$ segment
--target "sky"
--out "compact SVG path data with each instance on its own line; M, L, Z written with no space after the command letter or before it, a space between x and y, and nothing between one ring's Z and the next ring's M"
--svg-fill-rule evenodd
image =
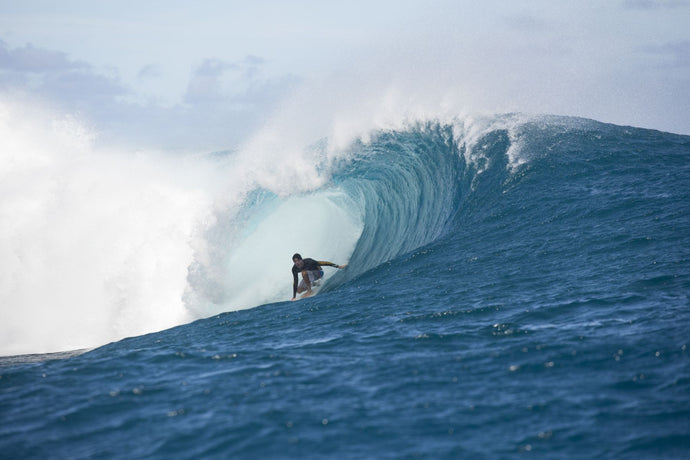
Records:
M433 116L435 112L454 115L517 112L581 116L612 123L690 134L690 0L468 1L417 0L343 1L173 1L9 0L0 0L0 97L20 105L44 105L79 117L99 132L100 141L167 149L209 151L236 148L282 115L307 130L315 139L344 117L378 120L382 113Z

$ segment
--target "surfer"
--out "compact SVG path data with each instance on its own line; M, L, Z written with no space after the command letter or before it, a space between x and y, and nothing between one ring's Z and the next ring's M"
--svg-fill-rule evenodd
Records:
M316 281L322 278L324 273L321 266L332 266L341 269L348 265L339 265L326 261L319 261L309 258L303 259L299 253L295 253L292 258L294 264L292 268L293 280L293 296L291 300L295 300L298 293L307 292L303 297L308 297L312 295L311 287ZM298 273L302 274L302 281L298 283Z

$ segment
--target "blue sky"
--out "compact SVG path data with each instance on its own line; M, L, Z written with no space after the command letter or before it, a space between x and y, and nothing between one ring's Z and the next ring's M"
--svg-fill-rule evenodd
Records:
M403 110L407 101L422 101L427 113L435 104L462 113L524 112L584 116L604 121L690 134L690 0L512 1L242 1L21 1L0 0L0 92L26 103L37 100L82 117L98 128L104 139L137 145L200 150L232 148L261 128L286 101L303 106L305 113L318 113L330 118L337 109L362 114L390 101L391 93L400 100L393 104Z

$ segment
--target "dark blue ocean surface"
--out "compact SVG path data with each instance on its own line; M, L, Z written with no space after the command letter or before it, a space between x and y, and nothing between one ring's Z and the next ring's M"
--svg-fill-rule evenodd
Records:
M460 127L426 123L404 131L375 133L369 142L353 145L350 159L337 166L327 187L343 190L358 206L365 226L346 269L336 273L316 297L226 313L157 333L127 339L83 353L2 358L0 373L0 458L477 458L690 458L690 301L690 137L568 118L545 117L488 129L469 145ZM286 298L289 294L289 264L286 268Z

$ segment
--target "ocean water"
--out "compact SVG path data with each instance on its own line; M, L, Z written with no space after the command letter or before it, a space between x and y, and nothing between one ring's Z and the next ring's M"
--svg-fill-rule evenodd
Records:
M690 137L565 117L504 115L475 120L422 121L394 129L372 131L333 155L327 139L316 142L306 157L315 168L298 177L311 185L288 193L279 179L266 173L222 205L208 206L204 195L183 193L186 213L155 214L158 230L144 243L126 244L142 232L124 232L117 249L137 248L119 269L101 264L85 273L109 273L104 294L59 292L39 303L70 320L46 325L39 314L12 320L0 365L0 458L650 458L690 458L690 299ZM291 253L350 265L342 271L326 268L327 279L317 296L291 303ZM241 158L220 152L213 160L232 171ZM38 347L12 345L31 333L48 338ZM28 295L9 297L31 283L16 282L2 302L36 299ZM157 254L189 244L192 235L198 238L190 249L160 260ZM204 223L203 232L176 225L180 218ZM271 171L262 157L250 167ZM125 200L135 208L148 200ZM156 212L167 208L151 198ZM12 306L31 310L33 302ZM101 317L93 325L82 317Z

